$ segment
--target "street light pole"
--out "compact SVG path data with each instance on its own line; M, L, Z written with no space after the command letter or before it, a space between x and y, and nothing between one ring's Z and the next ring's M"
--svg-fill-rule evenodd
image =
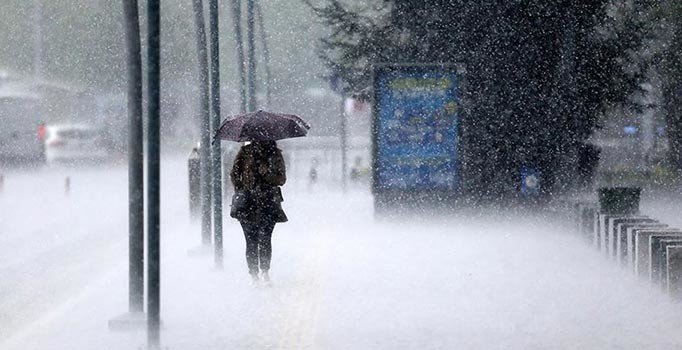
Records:
M255 11L255 7L254 0L247 0L247 38L248 72L248 112L253 112L257 109L256 88L256 71L255 52L254 33Z
M342 191L345 193L347 189L347 119L345 111L345 96L343 92L341 94L340 123L340 136L341 158L341 171Z
M236 44L239 79L240 103L240 112L245 114L247 107L247 87L245 63L245 57L243 45L243 39L241 27L241 0L231 0L233 20L233 25Z
M205 248L211 245L211 185L210 128L209 87L209 78L208 57L204 13L203 0L193 0L193 11L195 16L196 28L196 39L198 59L199 76L200 122L200 173L201 219L202 246Z
M123 0L123 7L126 25L125 29L127 52L128 92L129 135L128 150L128 180L129 202L129 313L142 313L144 300L144 181L142 99L142 71L140 33L138 4L137 0Z
M266 102L265 106L269 109L271 102L272 81L270 65L270 58L269 47L267 41L267 34L265 28L264 17L262 8L260 0L256 0L255 6L255 10L260 32L263 51L264 67L266 77L265 81L266 97Z
M576 46L577 20L574 7L567 5L563 10L562 40L560 50L561 58L559 70L560 77L559 94L560 99L558 111L563 123L572 127L563 136L559 153L562 166L557 173L558 180L555 181L554 187L562 186L559 190L565 190L576 185L575 179L576 175L575 169L578 169L578 155L579 145L574 130L577 130L574 124L576 123L573 110L576 105L577 88L576 79L577 74L576 69Z
M209 0L210 43L211 63L211 92L212 116L211 135L215 135L220 125L220 69L219 38L219 15L218 0ZM215 250L214 255L216 267L221 269L223 262L222 197L221 141L218 139L212 142L213 188L213 212L214 246Z
M44 71L43 62L43 50L44 46L43 37L43 18L41 0L33 0L34 8L33 20L34 32L34 42L33 53L34 76L35 80L39 80L43 78Z
M148 221L147 241L148 251L148 294L147 303L148 321L147 325L148 347L155 349L160 348L160 129L160 0L148 0L147 11L148 35L147 39L148 87L148 135L147 139L148 161L147 167L148 197L147 217Z

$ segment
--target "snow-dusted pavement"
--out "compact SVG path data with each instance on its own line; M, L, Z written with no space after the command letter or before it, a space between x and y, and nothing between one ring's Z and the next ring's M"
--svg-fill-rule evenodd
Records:
M461 213L457 217L435 220L374 221L370 194L356 189L345 195L322 187L311 191L303 184L290 183L284 189L290 222L275 227L272 287L251 287L245 265L242 234L235 221L226 217L225 270L214 270L212 256L191 257L186 253L200 242L199 228L188 223L184 161L168 161L163 169L162 256L162 346L171 349L670 349L682 347L682 308L652 287L603 259L597 252L556 224L540 218L513 218L509 215ZM71 172L63 169L7 173L4 192L0 196L0 349L138 349L145 345L145 332L111 332L106 322L127 310L127 253L126 170L121 166ZM73 189L67 198L63 193L63 179L70 174Z

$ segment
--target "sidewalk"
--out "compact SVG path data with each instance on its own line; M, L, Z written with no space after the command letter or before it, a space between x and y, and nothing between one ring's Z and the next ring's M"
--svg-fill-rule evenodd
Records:
M498 215L484 221L465 215L435 223L374 222L370 195L362 193L341 194L322 191L315 193L288 193L285 205L291 222L276 226L274 236L273 287L252 287L245 267L242 232L234 221L226 217L225 236L225 270L215 271L212 256L190 258L186 252L200 242L198 229L177 218L186 216L184 204L167 208L162 218L162 346L169 349L605 349L674 349L682 346L682 307L608 262L579 239L538 218L510 219ZM110 332L106 322L127 310L127 262L125 255L86 290L10 339L2 349L137 349L145 346L145 332Z

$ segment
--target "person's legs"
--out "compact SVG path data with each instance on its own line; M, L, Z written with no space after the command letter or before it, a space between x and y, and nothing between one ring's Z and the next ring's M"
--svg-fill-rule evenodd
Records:
M268 221L261 223L259 228L258 241L258 254L260 261L260 268L263 273L267 276L270 266L272 251L271 239L273 230L275 225L275 221Z
M244 221L240 221L244 233L246 245L246 259L249 271L252 276L258 276L258 259L259 233L258 226Z

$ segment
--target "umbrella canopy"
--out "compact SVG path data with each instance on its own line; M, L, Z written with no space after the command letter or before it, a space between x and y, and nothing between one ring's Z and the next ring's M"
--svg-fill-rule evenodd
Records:
M238 142L251 141L272 141L290 138L305 136L310 127L306 122L299 117L295 115L275 113L258 110L259 111L234 116L223 121L214 138Z

